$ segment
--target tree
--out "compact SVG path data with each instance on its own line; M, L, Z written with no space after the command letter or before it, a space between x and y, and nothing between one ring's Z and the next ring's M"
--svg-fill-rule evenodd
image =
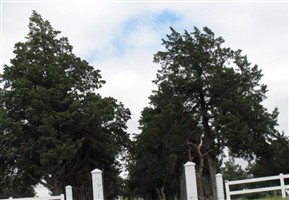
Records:
M14 197L16 198L23 197L24 194L27 197L33 197L35 194L34 188L31 186L36 183L30 181L27 175L27 174L19 170L15 169L8 159L4 157L6 156L1 155L0 158L0 164L1 162L0 171L0 198L3 199L7 199L10 197Z
M250 178L249 177L248 171L244 170L241 165L235 163L235 159L231 157L225 163L224 161L224 165L225 166L221 167L221 174L223 175L223 179L226 180L238 180Z
M257 158L255 162L251 166L250 171L254 176L255 177L259 177L270 176L279 175L280 173L287 174L289 173L289 162L287 158L288 158L289 154L289 138L283 133L281 134L277 134L276 138L269 143L266 149L267 149L266 156L265 154Z
M0 147L2 147L0 153L0 198L3 199L11 197L20 197L24 194L25 196L30 197L34 196L35 194L34 188L31 186L35 184L35 182L31 181L24 172L14 167L14 160L9 158L7 155L7 146L5 146L4 139L3 141L0 137ZM0 110L0 133L4 133L3 132L5 126L5 122L6 116L5 112L1 107Z
M175 101L174 103L166 104L162 108L161 106L157 109L145 108L142 113L142 117L140 121L142 128L141 134L136 136L132 152L132 163L129 167L130 177L130 188L136 195L140 194L147 199L157 199L161 200L168 199L173 199L176 197L180 198L180 188L175 185L179 185L180 177L183 172L182 167L183 163L187 160L186 155L183 151L185 146L184 138L182 134L189 125L189 122L182 119L179 105ZM164 99L173 102L172 97L169 97ZM182 127L177 123L183 123Z
M129 144L129 137L125 130L127 121L130 117L130 111L111 97L104 98L95 93L105 82L100 75L100 71L95 69L86 62L73 54L71 45L66 37L59 37L60 32L53 29L48 21L43 20L37 12L33 11L29 25L29 31L26 42L20 42L15 45L15 58L11 59L11 66L5 65L3 74L1 76L4 87L1 93L1 108L4 113L1 117L1 141L0 154L5 153L7 159L12 160L14 168L24 173L28 179L35 184L42 183L55 194L63 193L64 187L68 184L77 186L90 183L90 171L96 168L102 169L105 173L104 180L104 187L108 198L112 198L117 191L116 182L119 171L119 164L116 158L118 154L125 150Z
M150 109L155 111L158 116L162 113L160 123L168 125L168 130L174 124L178 124L178 128L172 130L171 136L167 135L165 130L158 133L164 135L163 140L169 140L174 137L183 141L178 144L186 144L186 149L182 146L182 153L177 156L187 153L187 157L197 163L197 180L200 199L204 199L207 191L203 191L202 181L206 176L210 177L212 188L210 196L216 196L215 175L220 169L220 164L225 149L229 150L234 157L241 157L249 160L264 155L263 147L267 145L268 141L275 137L278 112L276 108L271 114L262 105L267 89L266 85L260 83L262 74L257 65L252 66L248 61L246 56L242 56L242 51L223 47L224 40L220 37L216 38L213 32L205 26L202 33L195 27L192 33L185 31L183 35L171 28L171 34L162 40L165 50L157 52L154 56L154 62L162 65L154 82L159 87L150 98ZM146 148L150 149L152 145L141 137L158 137L154 131L146 131L147 127L153 127L154 119L141 124L142 132L145 136L139 136L137 143L143 143L143 153ZM172 103L171 99L178 99L178 110L180 118L174 118L173 124L167 121L164 107ZM162 152L162 146L157 146L155 152ZM184 124L191 124L180 131L178 131L179 126L184 128ZM145 119L147 114L143 112L142 119ZM147 171L153 170L148 166ZM156 143L161 141L156 139Z

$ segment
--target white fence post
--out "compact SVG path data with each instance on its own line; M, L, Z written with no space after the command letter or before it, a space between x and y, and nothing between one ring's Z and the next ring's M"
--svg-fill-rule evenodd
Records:
M284 179L284 175L282 173L278 176L280 176L280 184L281 188L282 198L286 198L285 187Z
M103 191L102 173L102 171L98 169L96 169L91 172L92 176L92 180L93 194L93 199L96 200L104 200Z
M73 187L69 185L65 187L65 190L66 200L73 200L72 188Z
M229 182L227 179L225 182L226 198L227 200L231 200L230 191L229 186Z
M225 199L224 192L223 179L222 174L219 173L215 175L216 179L217 196L217 198L219 200L223 200Z
M185 168L185 172L186 188L187 200L198 200L197 187L196 177L195 168L195 163L191 162L187 162L184 166Z

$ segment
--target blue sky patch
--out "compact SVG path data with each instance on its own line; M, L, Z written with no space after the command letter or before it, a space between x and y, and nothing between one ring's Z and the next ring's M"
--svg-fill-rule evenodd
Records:
M165 10L155 16L155 20L154 18L155 23L159 24L160 22L160 24L165 23L174 23L180 20L181 20L181 16L180 16L173 12L168 10Z
M139 28L142 26L148 26L152 29L155 29L157 27L164 26L168 28L182 19L181 15L178 14L169 10L162 10L161 12L147 13L141 13L130 18L123 23L120 30L113 39L112 41L113 47L114 45L116 55L121 56L127 49L132 48L125 42L127 42L126 38L128 37L133 33ZM160 40L161 42L161 37Z

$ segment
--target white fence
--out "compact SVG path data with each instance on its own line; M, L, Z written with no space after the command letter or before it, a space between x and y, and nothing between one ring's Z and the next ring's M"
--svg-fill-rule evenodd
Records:
M286 198L286 194L284 190L289 189L289 185L285 185L284 179L285 179L289 178L289 174L285 175L281 174L280 175L267 177L257 178L248 179L231 181L226 181L225 183L225 187L227 200L231 200L231 196L234 195L246 194L253 193L257 193L261 192L272 191L281 190L282 196L282 198ZM271 180L280 180L280 185L278 186L265 187L249 189L238 190L232 191L230 190L230 186L235 185L245 184L252 183L269 181L273 181ZM220 182L220 177L216 177L217 184L218 200L224 200L223 189L223 187ZM219 188L218 185L218 180L219 182Z
M281 190L282 196L283 198L287 198L286 197L285 189L289 189L289 185L285 185L284 179L289 178L289 174L285 175L281 174L280 175L260 178L256 178L240 180L232 181L225 181L225 187L227 200L231 200L231 195L236 195L261 192ZM196 177L195 170L195 164L191 162L187 162L184 166L185 168L186 190L186 200L198 200L197 187ZM95 200L104 200L103 194L103 190L102 171L97 169L96 169L91 172L92 176L93 198ZM280 180L280 186L265 187L259 188L238 190L232 191L230 190L230 186L235 185L246 184L251 183L269 181L274 180ZM216 177L217 199L220 200L225 200L224 189L224 184L222 174L217 174ZM1 200L65 200L64 195L62 194L58 196L39 197L27 198L14 198L10 197L9 199L0 199ZM73 200L72 189L74 189L70 186L66 186L65 189L66 196L66 200Z
M289 189L289 185L285 185L285 183L284 179L289 179L289 174L285 175L283 174L279 174L281 175L266 177L258 178L254 178L241 180L229 181L225 181L226 200L231 200L231 196L235 195L264 192L280 190L282 194L282 198L286 198L286 189ZM195 164L191 162L189 162L185 164L186 189L186 195L187 195L186 199L189 200L198 200L197 187L195 169ZM266 187L254 188L250 189L234 190L235 191L230 190L230 186L235 185L248 184L252 183L261 182L271 181L274 180L278 180L280 181L280 185L276 186ZM216 174L216 179L217 199L220 200L225 200L224 187L224 183L223 179L222 174Z
M98 169L96 169L91 172L92 176L92 180L93 198L95 200L104 200L103 192L103 188L102 171ZM18 198L15 198L11 197L8 199L0 199L1 200L65 200L64 194L62 194L58 196L39 197ZM73 200L72 189L74 189L70 186L66 186L65 189L66 196L66 200Z
M0 199L1 200L14 200L12 199L17 200L65 200L64 194L62 194L58 196L54 196L40 197L31 197L21 198L17 198L9 197L9 199Z

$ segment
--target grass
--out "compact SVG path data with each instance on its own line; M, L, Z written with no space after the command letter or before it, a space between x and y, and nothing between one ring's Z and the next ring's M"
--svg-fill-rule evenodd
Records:
M283 198L280 196L271 196L267 197L261 199L268 200L289 200L289 197Z
M238 200L289 200L289 195L287 194L286 193L286 198L282 198L281 193L281 192L277 191L279 192L273 191L275 192L256 193L251 193L242 195L238 195L234 197L230 197L233 199Z
M266 197L258 198L258 200L289 200L289 197L283 198L280 196L270 196ZM248 200L246 199L241 199L244 200ZM252 200L251 198L250 200Z

